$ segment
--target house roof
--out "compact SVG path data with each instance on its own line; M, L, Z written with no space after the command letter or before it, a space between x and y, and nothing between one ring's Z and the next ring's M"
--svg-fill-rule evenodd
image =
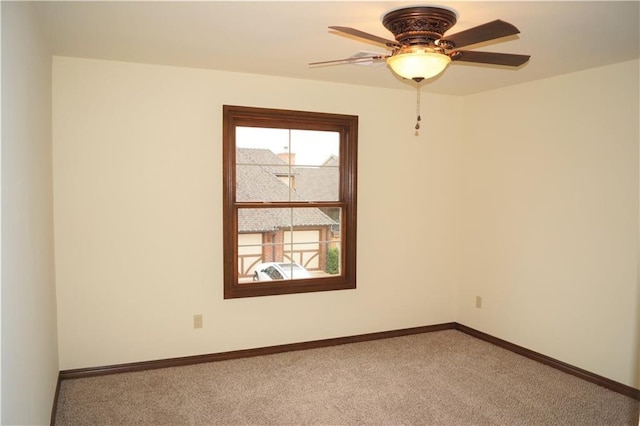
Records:
M312 197L314 189L308 188L300 192L301 185L308 185L312 183L319 196L323 186L320 180L326 178L327 173L317 172L324 167L298 169L289 167L282 159L268 149L237 148L236 153L236 201L304 201L309 200L326 201L326 199ZM266 232L288 227L292 224L296 227L309 226L330 226L337 223L317 208L306 208L291 210L287 208L272 208L268 209L239 209L239 232ZM293 189L277 177L280 175L288 175L290 171L296 178L297 189ZM317 181L312 181L314 175ZM332 170L338 171L334 166Z
M276 176L281 175L286 175L288 171L288 167L284 161L267 149L260 149L238 148L236 151L236 197L237 201L287 201L291 198L293 200L300 200L295 193L290 194L289 187Z
M335 167L309 167L299 168L296 177L296 190L299 196L308 200L312 199L318 201L334 201L338 199L339 181L339 168Z

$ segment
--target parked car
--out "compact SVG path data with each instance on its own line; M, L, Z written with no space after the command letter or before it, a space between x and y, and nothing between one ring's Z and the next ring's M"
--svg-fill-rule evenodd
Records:
M298 279L311 278L311 274L303 267L297 263L275 262L269 262L257 265L253 277L253 281L267 281L289 279Z

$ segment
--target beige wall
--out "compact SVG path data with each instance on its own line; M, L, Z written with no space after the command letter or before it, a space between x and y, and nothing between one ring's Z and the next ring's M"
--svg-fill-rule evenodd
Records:
M1 373L2 391L2 424L49 424L58 371L53 241L51 130L51 58L46 39L41 36L30 3L2 2L2 144L1 148L2 256L2 369Z
M460 284L458 321L472 327L628 385L636 385L638 322L638 207L639 81L638 60L476 95L465 98L467 136L462 152L464 222L462 230L463 264ZM475 308L475 296L483 297L483 308Z
M638 211L638 60L467 97L432 96L423 88L424 127L420 137L413 136L415 93L223 72L54 57L54 176L56 252L61 370L257 347L453 321L462 323L612 379L634 386L637 345ZM222 300L221 157L221 107L226 104L334 112L360 115L358 290L235 300ZM192 330L192 314L204 313L205 328ZM474 308L475 296L483 297L483 309Z
M55 235L60 369L70 369L258 347L454 321L458 236L459 143L455 134L462 98L423 95L422 106L436 105L423 113L425 128L430 122L438 125L414 137L415 93L223 72L56 57L53 69ZM358 290L341 291L223 301L222 276L221 163L221 105L228 104L354 114L359 116ZM192 329L192 315L204 314L204 329Z

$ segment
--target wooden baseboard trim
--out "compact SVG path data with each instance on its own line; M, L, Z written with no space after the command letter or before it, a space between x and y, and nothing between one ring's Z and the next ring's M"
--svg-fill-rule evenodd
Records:
M59 371L58 375L57 380L53 401L50 421L50 425L53 426L55 425L56 416L58 403L59 394L62 378L61 380L61 375Z
M606 388L613 391L640 401L640 390L612 380L547 356L501 339L458 323L456 323L455 329L474 337L503 348L561 371Z
M333 346L431 332L455 329L469 335L513 352L579 378L640 401L640 390L606 378L512 343L455 322L441 324L335 338L250 349L159 360L59 371L58 388L61 381L65 380L113 374L133 372L155 369L190 365L202 363L236 359ZM57 403L58 389L56 389L56 398L54 402L54 416Z
M176 358L132 363L98 367L94 367L60 371L61 380L73 379L146 370L190 365L202 363L236 359L318 348L383 339L430 332L455 329L455 322L441 324L357 335L297 343L258 348Z

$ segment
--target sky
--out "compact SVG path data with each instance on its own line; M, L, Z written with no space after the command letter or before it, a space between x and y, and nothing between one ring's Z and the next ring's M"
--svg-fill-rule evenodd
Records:
M296 154L295 165L322 165L330 155L339 156L339 132L279 129L248 127L236 127L236 146L240 148L256 148L269 149L276 154L288 151L290 146L290 151Z

